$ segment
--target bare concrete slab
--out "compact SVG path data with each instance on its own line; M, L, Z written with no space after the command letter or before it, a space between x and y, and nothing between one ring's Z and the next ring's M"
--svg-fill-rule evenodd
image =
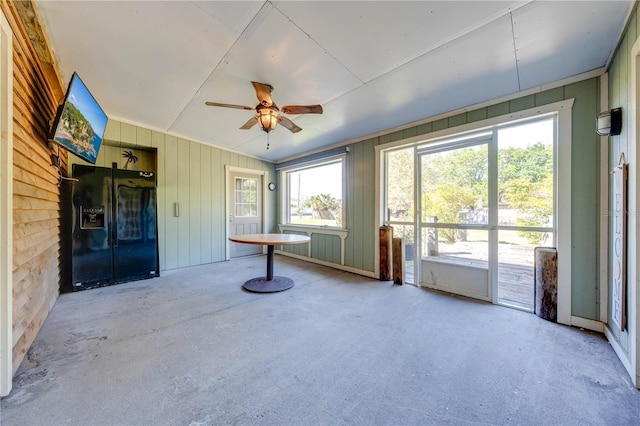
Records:
M1 425L191 425L236 424L319 425L360 424L391 425L432 424L640 425L640 392L633 388L627 374L603 335L549 323L532 314L442 294L407 285L398 286L276 255L276 274L293 278L296 286L284 292L268 294L249 293L240 288L246 280L264 274L266 258L262 256L167 272L156 279L61 295L16 376L12 393L1 401Z

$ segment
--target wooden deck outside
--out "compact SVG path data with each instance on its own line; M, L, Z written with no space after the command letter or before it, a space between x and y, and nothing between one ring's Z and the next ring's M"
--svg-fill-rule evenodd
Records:
M534 270L533 266L509 263L499 263L498 272L498 285L499 303L534 312ZM413 261L405 261L405 283L414 284ZM474 266L488 267L487 262L477 260L473 260ZM462 260L460 258L454 257L440 256L453 262ZM464 259L467 265L470 259Z

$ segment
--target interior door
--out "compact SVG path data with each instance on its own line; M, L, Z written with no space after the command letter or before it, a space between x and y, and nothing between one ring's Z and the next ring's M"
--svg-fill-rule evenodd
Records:
M262 199L263 185L262 176L235 171L230 173L229 185L228 190L230 195L229 200L228 212L229 216L229 236L262 233L263 213L263 203ZM262 246L258 245L234 243L230 243L230 258L259 254L262 254Z

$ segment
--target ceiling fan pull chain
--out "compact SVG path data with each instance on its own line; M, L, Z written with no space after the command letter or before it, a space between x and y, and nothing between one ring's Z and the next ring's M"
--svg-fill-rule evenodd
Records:
M267 150L269 150L270 142L270 136L268 132L267 134Z

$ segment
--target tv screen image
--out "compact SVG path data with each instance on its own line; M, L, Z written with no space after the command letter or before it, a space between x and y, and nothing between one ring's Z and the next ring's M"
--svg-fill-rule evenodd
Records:
M78 75L74 73L72 77L63 103L59 109L52 127L53 134L50 139L89 163L95 164L103 138L107 122L107 116L87 88Z

